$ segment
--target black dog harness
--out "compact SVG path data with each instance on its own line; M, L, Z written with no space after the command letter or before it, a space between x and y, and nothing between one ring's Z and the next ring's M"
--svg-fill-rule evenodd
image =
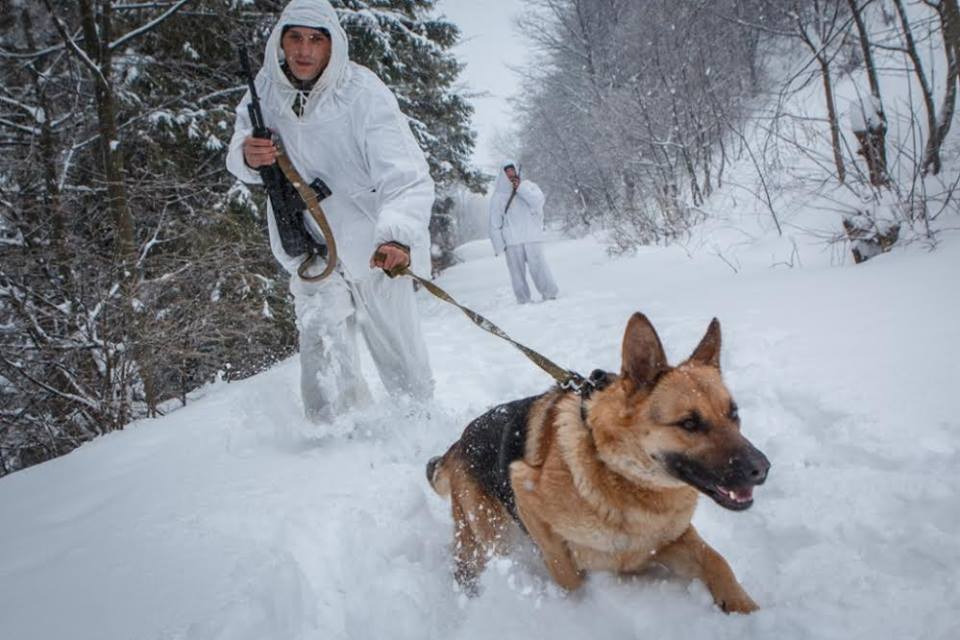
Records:
M524 457L528 427L528 416L533 405L543 395L537 395L495 406L469 424L460 439L461 452L466 462L470 473L490 495L495 497L503 504L514 519L519 522L509 470L511 463ZM614 374L598 369L592 372L588 378L583 380L576 392L580 397L581 418L586 426L587 411L585 402L595 391L605 388L615 378Z
M580 409L581 419L585 426L587 426L587 415L586 400L591 396L593 392L601 390L609 385L614 378L614 375L600 369L594 369L577 392L580 397Z

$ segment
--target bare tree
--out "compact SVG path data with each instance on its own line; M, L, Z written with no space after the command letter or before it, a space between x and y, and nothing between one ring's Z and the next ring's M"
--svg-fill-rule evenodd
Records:
M862 6L858 0L847 0L857 31L870 90L870 99L862 108L861 126L853 128L860 146L857 153L864 158L868 166L870 183L875 186L884 186L890 181L887 173L886 142L887 123L868 30L863 17L863 8L874 0L868 0Z
M838 181L843 183L846 177L846 171L840 133L839 119L837 115L831 71L831 63L849 27L850 21L844 13L842 4L836 0L812 0L812 2L794 2L792 11L796 32L801 40L814 57L820 69L831 139L832 153Z
M537 46L539 60L526 71L529 90L519 106L523 157L551 195L551 203L573 224L591 224L609 228L617 249L628 249L640 243L664 241L685 233L697 216L697 208L716 186L727 159L722 140L728 122L738 119L743 99L758 92L759 65L756 59L759 41L753 32L731 17L741 13L766 14L765 3L742 0L677 3L662 1L640 4L621 0L537 0L524 28Z
M914 72L919 83L927 117L928 135L923 165L924 171L931 171L935 176L941 169L940 149L941 143L938 138L939 130L933 93L924 68L920 54L917 47L909 19L902 0L893 0L900 22L905 45L905 51L913 65Z
M944 81L945 90L935 129L930 130L924 163L924 169L929 168L935 176L940 170L940 151L953 121L960 71L960 12L956 0L940 0L936 2L925 2L937 11L941 27L940 31L943 41L943 50L947 62ZM901 5L897 5L902 20L905 20Z

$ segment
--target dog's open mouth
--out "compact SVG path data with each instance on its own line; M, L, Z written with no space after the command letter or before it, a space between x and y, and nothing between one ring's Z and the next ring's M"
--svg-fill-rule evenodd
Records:
M747 510L753 503L753 487L763 481L757 482L749 477L743 477L739 474L716 474L697 461L682 455L675 454L666 456L667 467L672 475L692 486L711 498L722 507L736 511Z
M716 485L710 488L696 487L700 490L711 497L716 502L727 509L734 510L744 510L750 507L753 503L753 487L749 486L733 488L729 488L721 485Z

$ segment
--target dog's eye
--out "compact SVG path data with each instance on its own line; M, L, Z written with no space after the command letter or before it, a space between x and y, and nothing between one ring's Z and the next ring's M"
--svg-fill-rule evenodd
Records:
M739 414L738 407L735 403L731 402L729 413L729 419L738 422L739 420Z
M705 430L705 426L699 416L695 415L692 415L685 418L676 424L688 432L697 432Z

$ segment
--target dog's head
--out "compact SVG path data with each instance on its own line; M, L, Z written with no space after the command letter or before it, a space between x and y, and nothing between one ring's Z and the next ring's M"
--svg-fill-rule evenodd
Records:
M747 510L753 503L753 487L764 482L771 464L741 433L737 407L722 380L719 364L721 338L719 322L714 319L691 356L677 367L668 366L660 338L644 314L636 313L630 319L624 336L622 372L615 385L604 391L591 408L590 422L599 457L619 474L642 484L664 487L690 485L730 510Z

